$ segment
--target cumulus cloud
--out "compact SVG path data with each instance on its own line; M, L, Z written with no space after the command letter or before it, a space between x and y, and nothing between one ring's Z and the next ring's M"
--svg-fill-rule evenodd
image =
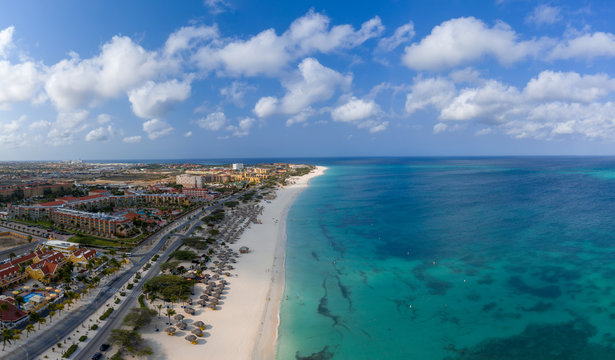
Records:
M316 52L329 53L338 49L349 49L360 45L369 39L379 36L384 29L380 19L376 17L364 22L360 29L356 30L350 25L339 25L330 27L330 19L324 15L310 10L306 15L295 20L287 31L281 35L277 35L274 29L267 29L246 40L233 40L208 44L200 48L194 56L194 60L203 71L217 70L222 74L235 76L278 75L290 61Z
M198 126L206 130L213 131L218 131L224 128L227 124L227 122L225 114L221 112L215 112L208 115L204 118L199 119L197 122Z
M508 65L530 56L537 55L550 42L546 40L534 40L520 41L517 33L508 25L502 22L497 22L494 26L490 27L482 21L473 17L463 17L446 21L432 29L431 33L420 41L405 48L405 53L402 59L405 65L416 70L438 70L453 67L479 59L485 56L494 56L501 64Z
M533 23L537 25L541 25L545 24L549 25L558 22L562 19L561 12L560 8L556 6L552 6L545 4L543 4L536 7L531 14L526 17L526 22Z
M157 119L152 119L143 123L143 131L147 133L149 139L154 140L168 135L175 129L164 121Z
M27 119L27 115L22 115L19 119L6 122L0 121L0 146L7 147L17 147L25 144L26 138L25 134L21 131L23 122L24 124Z
M615 56L615 35L611 33L599 32L587 33L576 36L560 42L553 48L548 56L548 60L556 60L578 58L590 60L599 57L611 57Z
M138 116L142 118L159 118L164 116L171 109L174 104L185 101L190 95L191 89L190 80L180 82L174 79L169 81L161 83L155 83L151 81L146 82L144 85L129 92L129 101L131 102L133 112Z
M244 98L247 92L250 91L255 90L256 88L244 82L237 81L233 81L229 86L224 87L220 89L220 94L226 98L228 102L229 101L240 107L244 107Z
M0 31L0 57L7 57L7 53L8 49L12 46L13 39L12 41L14 30L15 30L14 26L10 26L5 29Z
M438 134L444 132L448 129L448 125L444 123L436 123L433 128L433 132L434 134Z
M76 139L76 135L86 130L87 126L86 121L89 115L89 112L85 110L77 110L75 111L58 113L56 120L52 125L48 135L50 143L55 146L65 145L73 143Z
M386 129L388 122L381 122L377 119L381 116L382 112L380 108L373 100L359 99L355 97L352 97L345 103L335 108L331 112L331 116L334 121L341 122L352 123L356 125L360 128L368 128L372 133L382 131Z
M29 125L29 129L32 130L46 129L53 125L52 124L52 123L48 121L44 120L41 120L34 122Z
M395 49L400 45L409 42L415 35L414 25L412 21L397 28L392 36L380 39L378 43L377 50L382 51L391 51Z
M241 119L236 126L232 125L227 127L227 130L232 132L232 136L241 137L249 135L249 131L256 121L255 119L248 117L247 118Z
M548 70L542 72L528 82L522 90L492 79L482 79L476 85L457 89L451 81L448 87L449 95L442 97L436 92L431 93L433 98L426 96L416 98L409 95L406 107L410 114L418 108L431 107L437 111L440 122L434 128L434 133L453 130L459 127L450 125L450 121L466 123L472 121L483 128L475 132L477 136L486 135L498 128L508 135L518 138L550 139L563 136L580 136L591 139L606 139L615 140L615 105L612 101L600 102L608 98L615 90L614 80L603 74L585 75L572 72L557 72ZM416 85L430 83L429 79L416 78ZM431 83L446 81L440 78L433 78ZM413 99L419 104L412 104Z
M104 114L99 114L97 117L97 122L100 124L105 124L111 122L112 116L108 114L102 113Z
M259 117L266 117L277 113L286 114L296 114L306 109L312 104L330 99L338 88L347 89L350 85L352 81L352 75L343 75L333 70L322 65L315 58L305 58L298 66L298 72L294 78L284 81L282 85L287 89L286 94L280 99L270 96L261 98L254 107L254 113Z
M184 136L184 137L188 138L192 136L193 135L192 131L189 131L185 133Z
M49 75L45 83L45 88L49 97L59 110L69 110L108 98L116 97L125 92L130 90L146 81L162 74L174 71L178 65L175 61L160 57L156 52L147 51L127 37L121 36L114 36L111 41L102 46L100 54L88 59L80 59L76 53L72 53L71 58L62 60L49 69Z
M0 60L0 108L6 107L11 103L25 101L33 99L37 91L40 87L42 77L36 64L32 62L28 61L16 64L12 64L8 61L4 60Z
M229 2L225 0L205 0L204 5L208 7L210 12L211 13L215 15L225 12L231 9L233 9L232 8Z
M449 103L456 94L456 89L454 83L448 79L440 77L423 79L419 77L415 79L410 92L407 96L405 107L406 112L410 114L429 106L433 106L440 108Z
M110 125L106 127L100 127L92 130L86 135L85 140L89 142L94 142L92 141L101 142L109 141L115 133L115 129Z
M165 43L164 50L165 54L170 55L193 48L198 44L202 42L218 38L219 36L218 26L214 25L212 26L191 26L183 27L171 34Z
M129 137L125 137L123 140L123 142L130 143L139 143L142 139L142 137L140 136L131 136Z

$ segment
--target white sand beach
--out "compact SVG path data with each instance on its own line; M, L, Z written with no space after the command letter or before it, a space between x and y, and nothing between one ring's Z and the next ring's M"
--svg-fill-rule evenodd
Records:
M302 177L289 179L287 186L277 190L277 197L269 202L263 201L264 210L259 218L263 224L252 224L230 248L236 250L243 246L249 246L250 252L241 256L232 273L235 275L227 279L229 284L218 310L195 307L196 315L187 315L180 306L175 305L176 312L190 318L189 322L202 321L207 324L205 337L199 338L197 345L192 345L184 339L191 329L169 336L162 331L155 333L153 324L141 332L154 351L153 359L195 359L199 358L214 359L273 359L276 348L277 331L279 322L279 308L284 289L284 267L286 232L286 217L289 209L299 193L307 187L309 180L324 173L326 167L317 167L314 171ZM159 328L164 328L166 319L164 314L160 320L155 320ZM202 292L202 288L198 288L193 297L197 299Z

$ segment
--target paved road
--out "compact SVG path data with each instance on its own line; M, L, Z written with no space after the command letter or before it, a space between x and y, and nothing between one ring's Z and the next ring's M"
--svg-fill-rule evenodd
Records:
M178 234L170 234L170 230L166 230L164 234L155 235L161 237L153 249L134 263L130 270L114 278L105 286L91 303L65 317L59 322L55 323L54 327L30 339L26 345L16 348L5 356L2 360L15 360L32 359L40 355L59 340L67 336L90 316L98 310L108 299L117 294L118 290L155 254L162 248L168 238ZM100 329L96 331L94 337L83 350L78 353L77 359L88 359L85 354L89 354L90 347L97 349L109 333L111 322L116 323L127 310L129 301L125 300L112 314L102 327L107 329ZM223 203L242 195L238 194L225 199L216 205L201 210L196 215L198 219L204 212L220 207ZM183 221L176 228L184 226L191 221L186 215L176 221ZM143 278L133 290L132 294L137 294L145 280ZM186 234L190 234L199 223L198 220ZM165 251L164 255L168 256L172 250L173 246ZM156 272L152 271L147 274L153 274ZM163 262L158 260L157 264ZM177 241L177 245L182 242ZM96 351L92 351L90 356Z

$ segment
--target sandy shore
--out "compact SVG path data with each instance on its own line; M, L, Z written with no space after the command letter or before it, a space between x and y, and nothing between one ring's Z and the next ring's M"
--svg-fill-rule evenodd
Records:
M263 224L252 224L231 247L235 250L242 246L249 246L250 253L241 256L233 271L234 276L229 279L229 289L222 299L220 310L213 310L196 307L197 313L193 316L185 314L182 308L176 306L177 313L185 315L190 319L189 323L200 320L207 324L206 335L195 345L189 344L184 338L192 327L173 336L169 336L162 332L154 332L154 324L143 331L143 336L155 351L154 359L194 359L198 358L217 359L273 359L275 354L280 304L284 289L284 262L286 235L286 216L292 204L301 191L307 188L309 180L324 173L326 168L319 167L306 176L290 179L287 186L277 191L277 197L269 203L263 201L264 210L260 218ZM159 328L165 328L165 316L156 321ZM196 285L199 287L195 293L195 300L202 292L202 285Z

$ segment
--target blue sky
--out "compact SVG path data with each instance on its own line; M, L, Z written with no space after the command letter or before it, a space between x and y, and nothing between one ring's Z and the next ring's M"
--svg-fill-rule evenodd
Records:
M180 1L38 1L0 2L0 160L189 158L308 156L502 155L615 154L615 76L612 64L615 57L615 10L608 1L543 1L507 0L481 1L299 1L279 2L222 0Z

